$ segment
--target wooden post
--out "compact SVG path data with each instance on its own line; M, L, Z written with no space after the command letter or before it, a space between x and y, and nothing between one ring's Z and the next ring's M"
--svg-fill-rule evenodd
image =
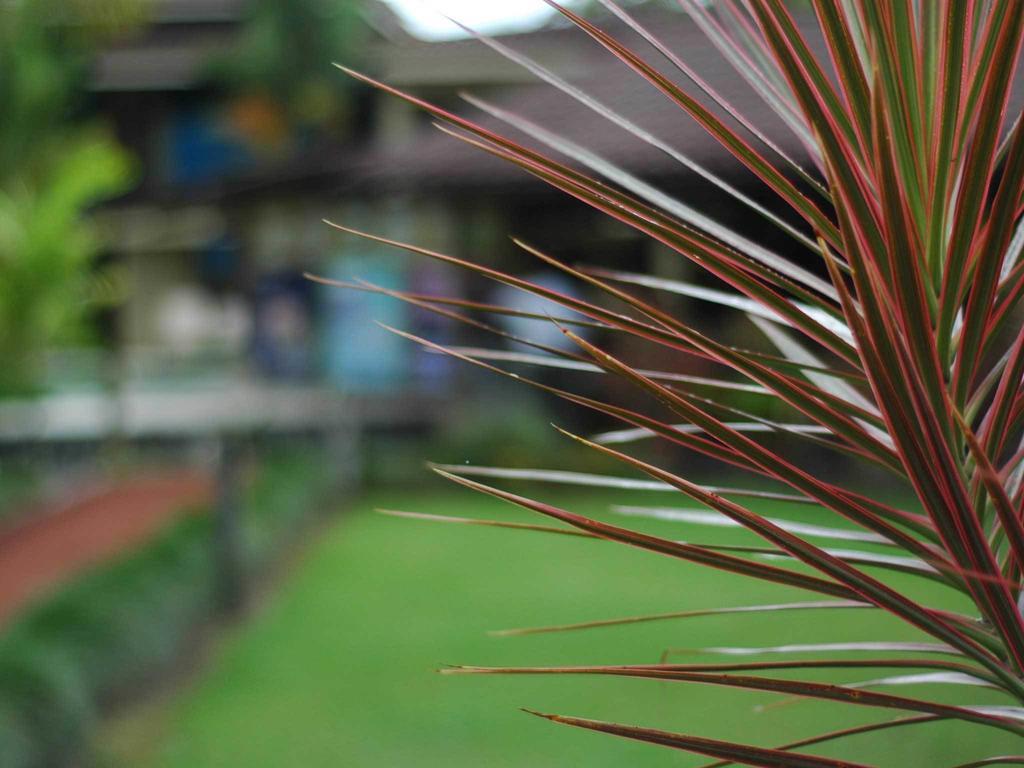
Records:
M237 438L226 435L220 435L217 445L216 496L214 509L213 552L214 557L215 597L218 609L222 614L233 615L240 613L245 607L247 595L241 519L242 509L240 474L241 470L241 447Z

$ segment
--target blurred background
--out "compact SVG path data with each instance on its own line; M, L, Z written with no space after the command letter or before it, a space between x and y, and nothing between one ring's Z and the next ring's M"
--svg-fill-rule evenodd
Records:
M464 89L562 133L767 244L777 238L663 153L573 103L452 25L427 3L398 0L0 0L0 768L91 766L598 766L691 764L678 754L558 729L518 714L520 705L730 734L716 707L760 705L756 695L715 692L695 696L629 681L445 680L432 672L441 662L655 661L669 646L712 644L730 625L717 619L673 635L657 628L510 641L487 638L487 630L778 597L644 554L594 549L600 545L396 521L371 514L374 506L483 517L516 513L432 481L422 461L594 471L609 467L559 440L547 423L596 429L594 418L389 335L375 320L445 343L518 351L472 328L371 292L333 289L304 279L304 272L409 291L515 304L541 314L549 308L452 268L334 231L323 218L534 277L561 291L578 290L516 249L507 236L518 235L567 260L704 282L678 255L435 129L428 115L346 77L330 63L342 62L445 107L465 111ZM757 197L762 197L696 126L538 0L433 4L556 70ZM634 3L638 14L754 116L765 112L673 2ZM754 326L691 298L660 293L661 305L738 344L764 345ZM789 708L767 710L751 739L774 740L841 715L816 704L817 721L793 724ZM579 512L635 501L641 491L544 489ZM621 350L637 364L701 376L699 361L654 359L648 350ZM836 621L837 636L870 638L877 623ZM758 641L791 637L793 623L765 619ZM661 457L705 476L712 470L694 456ZM507 329L562 344L543 323ZM948 725L933 749L943 755L962 734ZM531 370L550 384L579 372ZM754 393L736 402L770 416ZM636 40L618 21L601 17L614 33ZM576 388L601 390L595 375ZM898 765L902 744L887 744Z

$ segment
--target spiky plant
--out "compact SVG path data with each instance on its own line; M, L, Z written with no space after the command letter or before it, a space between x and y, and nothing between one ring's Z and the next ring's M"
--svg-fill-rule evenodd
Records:
M569 312L552 319L579 348L571 354L545 346L518 361L605 371L655 398L657 415L521 377L522 381L627 425L630 429L786 487L783 499L820 506L822 513L855 525L799 528L750 509L759 492L706 487L599 439L566 436L645 474L764 539L764 547L742 550L677 542L583 516L481 483L470 476L566 480L554 472L456 467L436 470L458 484L508 501L589 535L811 593L814 601L719 610L757 617L760 611L872 608L887 612L920 633L922 642L851 643L838 648L856 653L824 661L812 652L836 647L805 645L781 662L510 669L460 668L464 672L616 675L741 688L899 711L898 717L769 748L555 715L550 720L703 754L721 761L763 766L853 766L859 763L806 754L809 746L860 733L953 719L1024 736L1024 617L1020 608L1024 562L1024 331L1021 320L1024 181L1024 126L1007 108L1024 33L1024 2L1009 0L813 0L828 60L818 59L785 0L682 0L691 17L803 144L813 167L802 168L647 29L610 0L602 4L660 53L658 67L575 13L555 5L566 18L679 107L681 120L694 119L778 197L778 207L764 207L619 114L498 41L480 38L555 87L683 163L790 236L793 249L776 254L561 137L479 100L476 105L574 162L570 165L362 75L350 74L430 112L452 136L511 163L676 251L733 288L732 292L704 291L701 296L755 317L778 349L772 354L739 349L708 336L643 298L634 286L687 290L669 280L575 267L521 242L528 253L580 281L598 301L567 296L470 261L355 231L362 236L454 265L556 302ZM902 496L812 474L760 437L765 429L881 469L907 489ZM580 325L627 337L670 356L699 357L730 373L711 380L637 369L578 333ZM801 416L793 424L734 415L728 394L738 381L754 386ZM450 297L414 295L362 285L499 334L474 314L517 311ZM965 702L957 705L885 692L886 682L961 683ZM943 585L946 604L923 604L892 573L908 571ZM402 333L420 344L508 376L485 352L447 347ZM819 682L821 669L856 670L873 678L871 687ZM1005 706L970 705L975 685L999 690L1008 697ZM1023 764L1021 755L986 758L970 765ZM822 536L846 541L844 550L813 542Z

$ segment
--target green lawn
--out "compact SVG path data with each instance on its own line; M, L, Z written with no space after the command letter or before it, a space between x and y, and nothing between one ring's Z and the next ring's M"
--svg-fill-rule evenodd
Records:
M821 640L912 638L916 636L874 610L776 614L744 619L717 617L523 638L489 638L486 630L719 605L816 598L768 586L609 543L538 534L398 520L370 513L375 504L438 513L530 519L526 512L464 492L438 491L434 493L382 492L360 501L314 543L265 608L220 644L197 681L165 702L112 725L104 735L111 762L146 768L419 767L698 766L703 760L683 753L558 726L519 712L520 706L771 745L827 728L896 717L893 712L807 701L779 703L779 697L650 681L553 677L477 678L440 676L433 671L442 663L523 664L656 662L666 648L718 645L763 645ZM1023 746L1002 732L940 722L815 750L883 766L951 766L986 749L1019 752ZM579 511L601 514L609 501L673 502L666 494L554 496ZM972 702L999 702L999 698L962 687L931 686L927 690L902 688L894 692L927 694L945 700L968 694ZM655 524L652 529L680 538L722 540L746 535ZM809 512L785 510L792 518Z

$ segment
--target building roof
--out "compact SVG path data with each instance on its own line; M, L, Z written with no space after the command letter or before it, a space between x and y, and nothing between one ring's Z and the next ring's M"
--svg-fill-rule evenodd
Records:
M475 39L429 42L395 33L395 19L385 4L376 4L370 19L379 37L370 57L373 73L383 81L446 106L486 127L552 154L512 128L455 97L462 89L577 143L630 172L648 177L687 178L688 171L671 157L557 90ZM470 192L520 190L533 180L526 172L436 130L425 115L410 131L379 131L368 147L355 141L329 142L272 167L260 169L256 178L232 179L229 188L210 190L214 196L286 183L299 185L313 181L354 192L443 189ZM718 174L749 176L729 153L684 111L575 26L562 21L537 30L500 36L503 44L534 59L682 153ZM247 0L154 0L154 25L142 36L104 52L96 62L94 89L112 91L169 91L194 89L212 52L222 49L236 34ZM809 163L802 145L684 13L652 8L636 11L637 18L743 114L789 154L805 165ZM674 67L621 21L605 17L598 24L692 94L695 89ZM802 12L797 21L822 62L828 59L813 13ZM1024 89L1019 76L1009 114L1018 114L1024 104ZM394 97L380 94L376 103L381 106ZM706 98L701 99L714 113L722 112Z
M575 142L630 171L647 176L685 176L688 171L675 160L537 78L475 39L441 43L408 43L391 47L380 62L380 80L431 98L461 88ZM501 37L503 44L530 56L679 151L720 174L742 173L740 163L678 106L579 29L563 26ZM524 171L440 132L426 121L405 144L381 146L364 158L362 172L368 182L383 187L505 188L531 179ZM775 143L805 166L810 163L800 142L737 73L685 13L658 10L637 13L637 18ZM604 19L599 25L657 67L661 72L693 94L694 86L639 36L616 19ZM488 115L462 102L451 109L486 127L552 154L538 143ZM820 60L828 61L821 33L812 14L802 13L797 20ZM1019 77L1010 113L1017 114L1024 103ZM719 115L723 113L706 98L701 100Z
M445 43L419 43L397 46L381 64L381 79L404 89L436 96L439 88L462 89L590 149L602 157L633 172L648 175L675 175L687 172L677 161L539 79L475 39ZM740 167L717 142L679 107L576 27L560 27L501 37L501 43L540 62L583 91L703 165L726 174ZM365 172L376 184L444 187L509 185L530 178L522 170L439 132L426 121L404 146L383 146L366 159ZM788 152L806 159L799 142L723 57L686 14L654 10L640 15L640 21L708 81L717 91ZM621 22L607 18L600 25L692 93L694 89L674 67ZM534 141L487 114L461 102L452 108L488 128L538 146ZM806 15L803 20L810 36L818 37L812 19ZM704 102L721 114L705 97Z

